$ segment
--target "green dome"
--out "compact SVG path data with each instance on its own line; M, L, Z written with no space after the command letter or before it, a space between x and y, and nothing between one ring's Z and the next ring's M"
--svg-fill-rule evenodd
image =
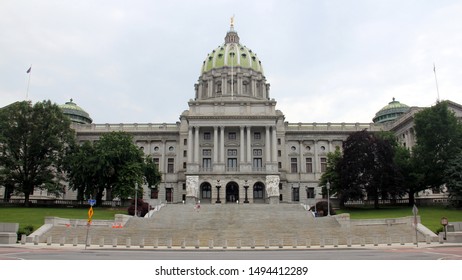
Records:
M86 124L91 124L92 120L87 112L80 107L75 104L72 99L70 101L65 103L64 105L60 105L60 107L64 114L65 115L69 117L73 123Z
M263 69L261 65L261 62L253 51L245 46L241 45L239 42L239 37L233 27L231 25L231 30L227 32L225 39L225 43L215 49L210 53L207 56L203 63L201 74L208 72L213 69L228 67L239 67L253 70L257 72L263 73Z
M399 101L395 101L394 97L391 102L376 113L375 117L373 118L373 122L376 123L383 123L395 120L396 119L400 116L405 113L409 110L409 106L401 103Z

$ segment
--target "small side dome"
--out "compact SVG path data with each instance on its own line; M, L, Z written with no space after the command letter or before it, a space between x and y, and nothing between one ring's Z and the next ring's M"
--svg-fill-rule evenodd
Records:
M376 113L375 117L373 118L373 122L376 123L383 123L393 121L405 113L409 110L409 106L401 103L393 98L391 102Z
M58 106L60 107L64 114L70 118L71 122L81 124L91 124L92 120L87 112L80 107L75 104L72 99L69 99L71 100L63 105Z

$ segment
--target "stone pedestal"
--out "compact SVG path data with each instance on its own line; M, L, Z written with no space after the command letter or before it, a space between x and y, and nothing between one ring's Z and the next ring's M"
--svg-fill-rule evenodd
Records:
M196 197L191 196L187 196L186 199L185 203L188 204L195 205L196 203Z
M279 204L279 196L270 196L268 199L269 204Z

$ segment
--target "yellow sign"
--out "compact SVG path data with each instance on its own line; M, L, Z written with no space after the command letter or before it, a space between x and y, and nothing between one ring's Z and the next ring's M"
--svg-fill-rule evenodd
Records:
M93 209L91 206L90 209L88 211L88 222L90 223L92 219L92 217L94 213Z

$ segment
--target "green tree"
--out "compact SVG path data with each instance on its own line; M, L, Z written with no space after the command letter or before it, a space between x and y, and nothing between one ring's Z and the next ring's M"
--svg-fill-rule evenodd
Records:
M425 109L416 114L414 118L416 135L417 140L413 150L416 172L421 178L420 183L415 190L416 192L429 188L427 187L438 188L445 183L444 173L449 166L453 157L460 153L462 142L462 127L453 112L449 110L447 102L439 102L435 105Z
M446 181L446 186L448 190L450 199L456 207L462 207L462 153L458 153L457 156L453 157L449 161L448 166L445 170L444 174Z
M158 169L156 164L155 164L154 160L151 156L147 156L144 161L144 179L145 183L149 189L157 189L158 186L161 181L161 174Z
M338 163L342 158L342 154L339 148L337 147L334 152L329 152L327 155L327 165L326 170L321 177L318 185L323 187L322 190L323 195L327 195L326 185L328 181L330 184L330 190L329 195L336 195L340 198L341 192L339 188L340 185L339 180L340 173L338 169Z
M86 199L90 196L96 198L96 205L101 205L104 192L106 192L106 199L111 201L113 197L118 197L124 199L134 195L136 185L141 185L144 179L145 167L143 156L143 152L134 144L132 136L125 132L112 132L104 135L95 144L87 143L74 150L67 169L71 188L78 191L78 193Z
M0 184L8 186L14 193L23 194L25 198L25 205L29 206L30 196L36 188L43 189L58 196L64 190L62 169L64 161L69 149L74 143L74 133L70 126L70 121L62 112L59 106L48 101L39 102L33 105L28 101L14 103L0 110Z

